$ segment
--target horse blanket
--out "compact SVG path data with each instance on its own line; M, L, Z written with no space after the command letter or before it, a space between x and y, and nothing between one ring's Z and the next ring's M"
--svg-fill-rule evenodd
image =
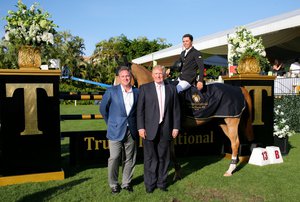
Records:
M204 119L211 118L239 117L240 117L242 113L245 108L245 102L243 94L240 87L219 83L207 84L201 91L198 91L196 87L193 86L184 92L180 93L180 98L182 105L182 110L184 115L196 118Z

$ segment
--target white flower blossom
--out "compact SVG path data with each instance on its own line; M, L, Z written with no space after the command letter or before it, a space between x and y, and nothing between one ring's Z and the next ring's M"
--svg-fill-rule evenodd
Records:
M262 43L262 39L260 38L255 38L250 31L243 27L238 27L235 33L230 35L231 37L228 38L228 42L231 48L230 53L230 55L228 55L228 60L232 63L236 64L242 59L248 55L253 56L259 60L263 64L268 62L266 58L265 59L266 55L265 49Z
M291 128L287 125L287 120L284 116L285 114L282 110L281 112L281 107L282 106L278 105L274 108L274 125L273 129L274 131L273 135L276 136L280 137L278 138L283 138L288 136L292 136L295 132L289 129Z
M51 20L47 19L51 16L46 12L40 12L37 7L38 3L35 3L27 9L22 9L28 7L19 0L17 6L19 11L8 11L8 16L6 16L7 24L5 27L5 41L7 41L18 46L27 45L39 46L45 44L54 44L54 34L56 33L55 29L56 26Z
M43 32L43 35L41 37L42 41L46 42L48 44L49 43L53 44L54 43L54 39L53 34L52 34L48 32Z
M10 32L8 30L5 34L5 40L9 41L10 37L9 39L9 34Z
M31 5L29 10L32 12L35 10L35 5L33 5L35 4Z

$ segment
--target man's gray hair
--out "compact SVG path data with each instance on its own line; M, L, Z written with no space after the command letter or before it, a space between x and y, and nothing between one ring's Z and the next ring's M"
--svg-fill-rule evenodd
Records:
M152 70L157 69L161 69L165 75L165 67L161 65L157 65L155 66L154 66Z

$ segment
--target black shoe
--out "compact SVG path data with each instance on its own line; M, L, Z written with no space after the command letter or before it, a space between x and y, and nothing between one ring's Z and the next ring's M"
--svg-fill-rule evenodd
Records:
M161 188L159 188L160 190L164 192L168 192L168 189L165 187Z
M146 189L146 192L149 193L153 193L154 191L154 189Z
M128 191L129 192L133 192L133 190L132 186L128 185L128 186L123 187L123 189Z
M116 186L111 188L111 192L112 194L116 194L120 193L120 189L119 186Z

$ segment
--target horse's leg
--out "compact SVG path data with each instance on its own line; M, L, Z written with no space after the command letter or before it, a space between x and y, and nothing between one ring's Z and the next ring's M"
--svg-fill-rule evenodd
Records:
M235 170L238 162L238 149L240 144L238 134L238 127L240 119L238 118L224 118L225 124L220 124L220 126L225 134L229 139L231 143L232 155L232 159L229 168L225 173L224 176L231 176L233 171Z
M170 153L171 162L172 161L174 165L175 173L173 179L173 181L181 180L182 179L181 174L181 167L178 161L177 160L175 153L175 147L174 140L171 141L170 150L171 155Z
M252 124L252 112L253 106L250 94L249 93L245 88L241 87L242 92L244 96L244 98L246 102L247 107L246 108L247 111L243 112L242 119L243 119L242 122L244 122L244 130L246 137L249 142L252 142L254 140L254 136Z

